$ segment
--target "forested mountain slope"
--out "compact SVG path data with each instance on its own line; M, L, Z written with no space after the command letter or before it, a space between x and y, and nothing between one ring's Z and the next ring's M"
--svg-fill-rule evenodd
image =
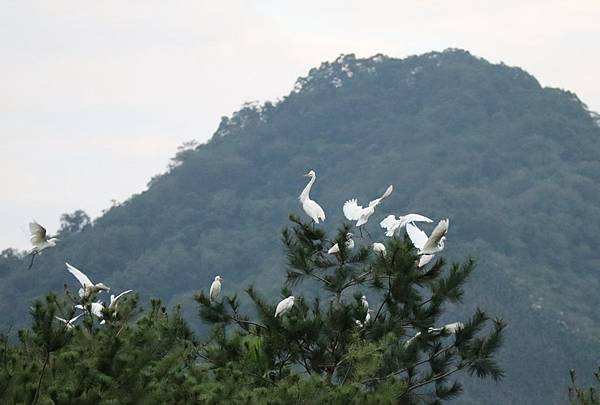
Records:
M479 305L510 322L500 360L507 374L505 383L468 387L471 398L489 403L545 403L565 399L569 367L590 371L600 354L600 290L597 228L600 223L600 130L593 116L572 92L541 87L535 78L520 69L490 63L457 49L398 60L379 55L365 60L346 55L310 71L282 101L247 107L224 119L209 143L180 153L169 173L152 179L148 190L113 208L83 231L65 235L61 246L41 254L31 272L24 271L26 262L6 251L0 261L0 316L3 327L24 322L31 299L50 290L61 291L65 282L74 285L64 266L65 259L107 284L137 289L143 300L155 296L172 303L187 301L196 290L208 287L215 274L225 277L224 290L241 290L252 283L267 294L278 286L286 272L279 234L290 212L300 212L297 197L307 181L302 175L312 168L318 175L311 196L323 206L327 215L326 225L332 229L343 221L342 203L353 196L365 204L392 183L396 189L370 220L367 228L376 240L386 238L377 224L386 214L422 213L436 219L449 217L451 222L445 255L458 258L470 253L479 263L464 300L470 309Z

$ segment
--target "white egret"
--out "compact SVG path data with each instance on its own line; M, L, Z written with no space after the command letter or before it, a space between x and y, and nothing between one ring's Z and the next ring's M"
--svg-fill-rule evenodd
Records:
M368 312L369 308L369 304L366 298L367 297L363 295L361 298L361 303L364 310L364 311Z
M312 200L311 200L309 195L311 188L314 183L316 179L316 173L312 170L303 176L312 178L301 193L299 197L303 209L306 214L317 224L321 221L325 221L325 214L323 210L319 204Z
M378 242L374 242L372 245L372 248L375 253L379 253L380 254L384 257L386 256L386 248L384 244Z
M221 284L222 278L218 275L217 275L211 285L209 294L211 301L216 301L218 298L220 294L221 290Z
M351 233L347 233L346 236L346 240L345 245L347 250L352 250L354 247L353 234ZM329 249L327 253L330 254L335 254L339 253L339 247L338 243L336 243Z
M56 246L56 245L60 240L57 238L48 236L45 228L40 225L37 221L33 220L33 221L29 223L30 236L30 240L33 247L30 253L31 255L31 261L28 267L28 271L33 265L34 259L36 255L41 253L45 249Z
M370 217L374 212L376 207L387 197L391 194L393 190L393 186L391 184L386 190L382 196L376 199L369 202L368 206L363 208L362 206L358 204L356 199L353 199L346 201L343 207L343 212L346 218L352 221L356 220L356 226L359 227L367 223Z
M418 250L418 255L423 255L419 260L418 267L421 267L430 262L434 254L444 249L445 237L448 230L449 220L445 219L440 221L434 229L429 237L415 225L411 223L406 225L407 233L413 244Z
M393 237L396 231L401 230L407 223L418 222L425 222L429 223L433 222L430 218L423 216L419 214L408 214L403 216L399 216L397 220L395 215L389 215L380 222L380 227L386 229L386 236Z
M129 290L124 291L116 296L112 294L111 294L110 298L109 309L113 310L116 315L116 312L118 301L121 298L125 295L132 292L134 290L129 289Z
M363 327L363 323L358 320L355 320L356 327L357 325L360 329L361 328Z
M67 329L69 329L69 330L74 328L74 322L84 315L84 313L80 313L80 314L69 320L56 316L54 317L58 320L64 323L65 324Z
M443 332L449 333L450 334L454 334L458 332L460 330L464 328L464 324L460 322L455 322L453 323L447 324L442 327L435 328L431 327L427 329L430 334L439 334Z
M100 302L92 302L90 305L90 312L94 315L100 319L103 319L104 315L103 315L102 311L104 307L103 303L99 301ZM78 309L86 310L86 307L80 304L79 304L74 307ZM105 321L100 322L103 324L104 322Z
M78 269L68 263L65 263L69 272L79 281L82 286L78 292L79 296L83 299L87 299L102 291L110 292L110 288L102 283L95 284L83 273Z
M284 299L278 303L275 313L275 317L282 316L289 311L290 311L294 304L295 297L293 296L289 296L288 298Z
M372 316L370 315L374 313L374 310L370 309L367 312L364 323L365 325L371 322Z

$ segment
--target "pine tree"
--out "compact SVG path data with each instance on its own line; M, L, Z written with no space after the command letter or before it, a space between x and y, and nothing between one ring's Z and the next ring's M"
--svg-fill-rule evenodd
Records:
M585 388L578 386L576 380L576 375L575 370L571 369L570 374L571 384L568 389L569 397L570 402L575 405L600 405L600 366L594 374L596 385Z
M283 231L282 237L289 265L285 284L281 290L281 298L292 296L292 290L305 283L318 286L318 291L296 296L293 308L282 317L274 317L276 302L268 300L251 286L247 292L254 306L255 320L241 313L239 299L232 295L214 303L203 291L196 295L201 318L212 326L212 342L205 347L206 360L224 384L235 375L247 388L280 394L292 386L307 388L308 402L312 403L315 398L314 386L319 386L330 394L355 400L393 400L402 403L412 403L426 398L432 402L452 398L462 393L462 386L452 375L461 371L482 378L502 379L503 374L494 357L501 345L505 323L477 309L468 320L443 327L439 322L446 304L459 302L463 294L463 285L476 266L470 257L462 263L447 264L441 257L426 269L417 268L418 257L408 239L391 238L386 245L386 254L375 253L365 246L350 250L345 246L348 224L339 228L335 240L329 240L323 230L290 215L293 226ZM360 298L364 293L374 305L367 320L367 311ZM341 249L335 256L325 253L336 242Z

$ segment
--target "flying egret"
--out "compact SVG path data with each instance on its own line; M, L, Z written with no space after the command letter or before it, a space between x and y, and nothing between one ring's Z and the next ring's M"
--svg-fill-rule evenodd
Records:
M375 253L379 253L380 254L384 257L386 256L386 248L384 244L378 242L374 242L372 245L372 248Z
M419 214L408 214L403 216L399 216L397 220L395 215L389 215L380 222L380 227L386 229L386 236L390 237L394 236L395 232L401 229L408 223L417 222L425 222L429 223L433 222L430 218L423 216Z
M346 240L345 245L347 250L352 250L354 247L353 234L351 233L347 233L346 236ZM336 243L329 249L327 253L330 254L335 254L339 253L339 247L338 243Z
M323 210L319 204L312 200L311 200L309 195L311 188L314 183L316 179L316 173L311 169L307 174L303 175L306 177L310 177L311 179L301 193L299 197L303 209L306 214L317 224L321 221L325 221L325 214Z
M361 298L361 303L364 310L364 311L368 312L369 308L369 304L366 298L367 297L363 295Z
M102 283L93 284L89 278L83 273L78 269L68 263L65 263L69 272L79 281L82 286L78 292L79 296L83 299L87 299L90 298L96 294L101 291L110 291L110 288Z
M80 313L80 314L69 320L56 316L54 317L58 320L64 323L65 324L67 329L69 329L69 330L74 328L74 322L84 315L84 313Z
M371 322L372 316L371 318L371 314L375 313L374 312L374 310L370 309L367 312L364 322L365 325Z
M57 238L48 236L45 228L40 225L37 221L33 220L33 221L29 223L30 236L30 240L33 247L30 253L31 255L31 261L28 267L28 271L33 265L34 259L36 255L41 253L45 249L56 246L56 245L60 240Z
M450 220L446 219L440 221L434 229L429 237L414 224L407 224L406 227L407 233L413 244L418 250L418 254L422 256L419 261L419 267L421 267L428 263L432 259L434 254L443 250L445 242L445 236L448 230ZM425 256L430 256L428 257L422 258Z
M347 219L352 221L356 220L356 226L359 227L367 223L371 215L375 212L375 208L387 197L391 194L393 190L393 186L391 184L386 190L382 196L369 202L368 206L363 208L362 206L358 204L356 199L353 199L346 201L343 207L343 213Z
M275 317L282 316L290 310L293 306L295 297L293 296L289 296L288 298L284 299L278 303L275 313Z
M222 278L218 275L217 275L211 285L209 294L211 301L216 301L220 294L221 290L221 284Z

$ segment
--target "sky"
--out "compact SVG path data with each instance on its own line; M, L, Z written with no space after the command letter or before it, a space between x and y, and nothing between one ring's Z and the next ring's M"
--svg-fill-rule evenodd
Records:
M230 115L248 101L274 101L289 93L297 77L306 75L310 69L345 52L367 57L380 53L399 58L449 48L461 48L495 63L501 62L527 70L545 86L564 88L576 93L591 110L600 111L600 51L600 0L412 1L311 1L293 2L271 1L95 1L38 1L0 0L0 226L0 251L6 247L28 248L27 223L34 218L53 232L57 230L60 214L82 208L94 219L115 200L120 202L144 190L151 177L164 171L179 145L188 140L207 141L216 129L221 117Z

